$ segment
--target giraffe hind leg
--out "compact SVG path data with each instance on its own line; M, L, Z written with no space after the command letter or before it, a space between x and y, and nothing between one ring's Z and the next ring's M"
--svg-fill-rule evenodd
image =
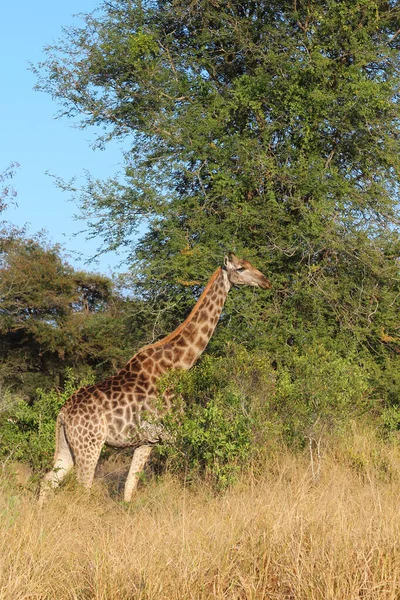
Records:
M58 415L56 426L56 448L54 458L54 463L53 467L45 476L42 481L40 489L39 500L40 505L42 505L51 491L59 486L61 482L72 468L74 464L73 456L65 434L65 430L62 413Z
M71 444L74 455L77 479L85 488L90 489L92 485L97 464L103 446L107 436L107 425L105 419L100 418L96 424L92 423L88 423L86 431L84 435L79 436L79 440ZM71 440L76 438L71 435Z
M74 453L77 479L85 488L90 489L92 485L96 468L104 442L105 441L93 438L86 441L84 450L78 447Z

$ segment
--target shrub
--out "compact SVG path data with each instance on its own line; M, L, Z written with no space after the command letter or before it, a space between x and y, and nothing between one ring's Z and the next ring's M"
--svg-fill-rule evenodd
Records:
M168 458L168 464L173 470L184 472L189 480L199 475L206 475L217 488L224 487L233 481L241 468L266 454L272 446L285 444L302 449L307 440L320 440L324 435L342 431L351 420L371 407L370 388L368 370L350 357L345 357L316 343L305 348L302 354L294 351L282 363L272 367L270 356L247 352L243 347L230 346L226 355L222 357L205 356L201 362L187 373L170 373L162 382L163 389L174 388L176 410L165 418L165 425L171 441L159 452Z
M78 382L72 371L68 370L63 390L53 390L46 392L41 389L37 390L37 400L31 404L22 399L18 399L13 402L4 403L0 418L0 458L4 460L11 459L28 463L36 473L48 469L51 464L54 452L55 426L55 421L61 407L73 392L82 385L86 385L92 382L92 376L88 375L83 381Z
M265 401L260 401L264 394L270 395L273 385L272 370L268 359L255 357L242 348L231 346L227 355L223 357L205 356L202 361L189 372L170 372L161 383L161 392L173 388L175 396L173 412L165 416L164 423L170 442L159 448L159 454L167 458L170 469L183 473L188 481L204 475L216 489L221 489L232 483L243 466L247 464L253 455L256 445L254 441L260 424L260 406L265 407Z
M287 360L278 370L275 399L273 409L282 421L284 437L287 442L303 445L306 438L313 439L319 438L325 432L342 428L350 419L360 415L371 407L369 376L365 368L350 357L343 357L337 351L329 350L317 343L304 349L302 354L294 351Z
M251 431L248 414L243 409L241 398L232 394L225 394L217 393L205 406L194 404L186 407L184 415L181 419L176 419L176 412L166 418L166 426L169 432L171 441L168 445L160 447L159 453L168 456L170 468L176 471L184 472L189 481L199 476L205 476L216 489L221 489L233 482L243 463L248 458L251 447Z

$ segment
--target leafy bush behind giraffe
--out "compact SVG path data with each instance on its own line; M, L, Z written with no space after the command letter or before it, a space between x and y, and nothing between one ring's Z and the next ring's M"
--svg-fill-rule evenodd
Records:
M170 436L169 442L158 450L168 461L169 468L185 474L186 480L205 475L218 489L233 481L241 468L260 463L272 447L283 445L302 449L308 439L318 440L329 434L342 433L353 419L360 417L373 408L375 403L372 385L367 371L355 358L341 356L337 351L328 351L320 343L304 349L304 353L292 352L287 363L271 367L271 358L264 354L249 352L243 347L231 347L224 357L207 356L189 372L172 372L163 381L164 386L173 387L177 396L175 409L164 421Z
M63 390L55 389L47 391L38 388L35 402L31 403L22 398L14 397L9 393L5 394L2 400L0 415L0 458L4 462L10 459L28 463L37 474L49 468L52 463L55 447L55 422L61 407L73 392L79 387L93 382L93 374L89 374L83 379L79 380L73 375L72 370L67 370Z

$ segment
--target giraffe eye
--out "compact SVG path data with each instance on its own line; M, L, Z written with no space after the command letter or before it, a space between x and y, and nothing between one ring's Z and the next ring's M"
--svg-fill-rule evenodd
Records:
M237 268L238 273L239 272L242 272L246 270L245 267L241 267Z

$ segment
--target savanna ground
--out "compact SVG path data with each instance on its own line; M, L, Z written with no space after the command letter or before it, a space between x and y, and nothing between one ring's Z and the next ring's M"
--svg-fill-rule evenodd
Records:
M4 471L0 494L1 535L0 540L0 600L56 599L137 600L235 599L314 600L396 599L400 597L400 454L397 442L379 441L371 429L355 427L340 439L322 442L319 457L315 451L312 462L309 449L299 453L282 450L271 451L265 460L223 493L215 494L206 483L187 484L167 473L160 479L151 477L144 481L130 507L122 504L121 496L109 491L106 478L98 478L92 494L88 496L70 482L40 511L32 488L20 489Z

